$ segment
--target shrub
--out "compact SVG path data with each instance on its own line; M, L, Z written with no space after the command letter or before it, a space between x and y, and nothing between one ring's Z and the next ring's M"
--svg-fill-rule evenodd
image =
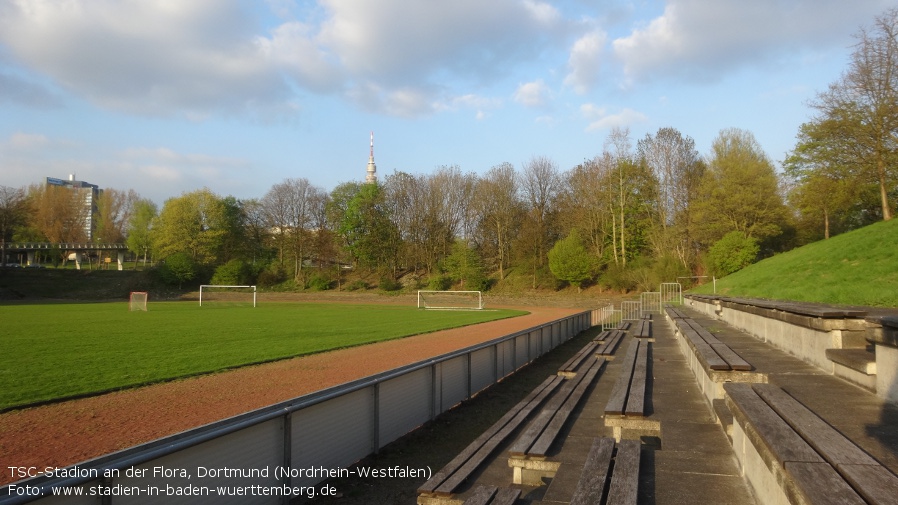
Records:
M239 259L234 259L216 268L211 280L211 284L228 285L246 285L252 282L252 267L244 261Z
M326 277L320 274L316 274L311 277L307 283L307 288L313 291L323 291L331 289L332 285L332 281Z
M428 289L437 291L448 290L452 287L452 280L449 276L441 274L435 274L430 277L428 284Z
M175 253L166 258L159 268L159 272L162 279L165 283L172 285L178 285L180 290L184 282L190 281L197 277L199 270L198 266L194 260L186 253Z
M712 245L708 253L708 259L711 272L719 278L735 272L753 263L757 260L759 245L756 239L746 236L742 231L731 231L717 242Z
M385 276L380 279L379 286L378 286L381 290L390 292L393 291L397 291L402 289L402 284L398 281L389 276Z

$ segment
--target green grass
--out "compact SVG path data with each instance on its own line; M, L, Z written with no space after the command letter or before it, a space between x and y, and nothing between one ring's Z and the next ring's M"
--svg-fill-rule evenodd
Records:
M398 338L524 314L519 311L424 311L412 307L338 304L266 303L255 307L200 307L194 302L154 302L148 312L129 312L126 302L112 303L0 304L0 409L123 388L218 371L239 366Z
M887 307L898 307L898 219L875 224L821 241L766 259L717 281L717 293L725 295L852 305ZM710 283L694 289L694 293L710 294L713 288Z

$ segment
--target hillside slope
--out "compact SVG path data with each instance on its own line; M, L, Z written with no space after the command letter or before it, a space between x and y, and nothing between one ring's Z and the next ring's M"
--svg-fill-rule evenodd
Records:
M898 307L898 220L875 224L821 241L766 259L717 281L717 293L726 295L882 307ZM709 283L694 289L694 293L711 294L714 287Z

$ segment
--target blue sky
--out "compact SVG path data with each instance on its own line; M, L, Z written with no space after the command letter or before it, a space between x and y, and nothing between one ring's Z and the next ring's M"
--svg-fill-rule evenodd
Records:
M303 177L329 191L342 182L364 180L370 130L375 133L375 157L380 178L395 170L425 174L442 165L458 165L463 171L481 173L505 161L519 168L534 156L546 156L563 171L599 154L612 127L629 127L633 142L668 125L693 138L704 155L721 129L735 127L751 131L776 163L793 147L798 126L811 116L806 103L845 71L856 32L895 3L876 0L669 0L665 1L421 0L0 0L0 185L17 187L71 175L103 187L132 189L162 205L165 199L204 187L240 198L261 198L271 186L288 178Z

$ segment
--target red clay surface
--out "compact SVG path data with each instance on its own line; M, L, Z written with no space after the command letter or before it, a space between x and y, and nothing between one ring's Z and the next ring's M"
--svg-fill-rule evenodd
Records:
M11 466L63 467L313 392L456 350L576 313L582 310L550 307L525 307L529 315L450 330L286 360L224 372L55 404L4 413L0 417L0 485L16 481L7 468Z

